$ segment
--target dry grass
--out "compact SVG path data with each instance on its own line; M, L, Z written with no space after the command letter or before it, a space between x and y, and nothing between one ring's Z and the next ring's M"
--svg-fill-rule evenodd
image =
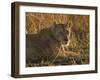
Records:
M61 15L63 14L48 14L44 13L46 14L38 13L26 13L26 23L27 21L26 25L26 29L28 33L36 33L40 31L40 30L44 28L49 27L48 25L52 24L53 22L60 23L67 23L68 20L69 22L70 16L66 16L65 14Z
M27 34L35 34L39 32L40 31L45 28L50 27L51 24L53 24L53 22L60 23L64 23L71 22L72 24L71 35L70 39L70 43L68 47L67 46L66 51L71 51L75 53L76 51L76 53L78 52L80 53L81 61L82 59L82 64L89 64L89 16L83 15L72 15L62 14L58 14L42 13L35 13L27 12L26 15L26 30ZM34 65L38 66L42 65L42 67L45 63L45 65L49 65L49 62L45 62L44 64L44 61L40 61L42 62L39 65L37 64ZM27 65L31 66L34 64L28 64Z

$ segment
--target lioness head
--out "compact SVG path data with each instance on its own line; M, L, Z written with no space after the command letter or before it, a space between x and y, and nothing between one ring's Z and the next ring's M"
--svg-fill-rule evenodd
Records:
M70 24L66 23L67 24L58 24L54 23L53 25L52 32L53 30L53 34L56 40L62 44L65 45L67 45L70 37L70 34L71 30L70 32L71 28Z

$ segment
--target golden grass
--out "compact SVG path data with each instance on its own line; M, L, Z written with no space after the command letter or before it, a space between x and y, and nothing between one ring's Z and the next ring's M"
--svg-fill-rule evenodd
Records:
M68 47L68 48L65 49L71 51L76 52L80 52L83 63L84 64L88 64L89 62L89 16L83 15L76 15L60 14L44 13L37 13L27 12L26 15L26 30L27 34L33 34L37 33L43 29L49 27L55 22L58 23L64 23L71 22L72 24L71 35L70 39L70 43Z

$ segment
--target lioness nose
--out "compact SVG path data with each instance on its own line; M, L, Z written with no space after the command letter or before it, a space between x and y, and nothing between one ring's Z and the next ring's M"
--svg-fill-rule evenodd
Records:
M68 41L68 39L64 39L64 41Z

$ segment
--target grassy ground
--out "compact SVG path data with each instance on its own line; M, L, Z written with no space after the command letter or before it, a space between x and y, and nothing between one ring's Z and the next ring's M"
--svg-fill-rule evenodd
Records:
M66 51L71 51L76 53L78 52L80 53L80 57L82 62L81 64L89 64L89 16L79 15L75 15L59 14L48 14L44 13L46 14L40 13L28 13L27 11L26 16L26 33L29 34L35 34L37 33L43 29L49 27L49 25L53 23L53 22L60 23L65 23L70 22L72 25L71 32L70 43L68 47L67 46ZM62 63L66 65L70 65L72 60L70 56L67 56L67 58L63 58L63 59L59 57L60 58L57 58L53 65L59 65L59 63ZM48 62L47 60L46 62L42 60L38 63L40 64L31 63L27 64L28 68L30 66L49 66L50 64L49 60Z

